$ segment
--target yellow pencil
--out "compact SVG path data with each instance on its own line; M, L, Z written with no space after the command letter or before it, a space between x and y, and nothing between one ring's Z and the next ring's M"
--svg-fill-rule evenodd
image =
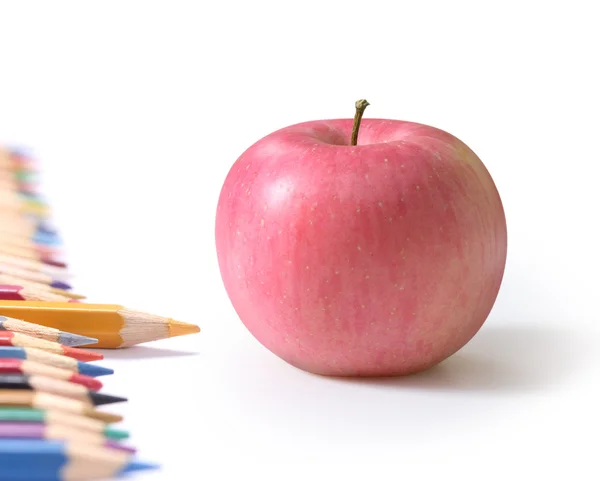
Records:
M122 348L145 342L200 332L199 326L133 310L118 305L24 301L0 301L0 314L49 327L53 327L65 331L98 339L98 343L93 348Z

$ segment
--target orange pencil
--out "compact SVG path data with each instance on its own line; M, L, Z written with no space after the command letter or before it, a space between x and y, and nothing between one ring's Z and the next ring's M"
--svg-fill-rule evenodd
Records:
M10 316L30 322L98 339L98 343L93 346L97 348L117 348L126 347L145 342L200 332L200 328L195 325L173 320L168 318L127 309L120 305L46 302L22 301L0 301L0 315Z

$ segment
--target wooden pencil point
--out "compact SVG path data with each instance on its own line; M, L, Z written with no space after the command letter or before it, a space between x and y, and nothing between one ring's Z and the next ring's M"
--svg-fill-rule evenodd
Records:
M200 331L199 327L195 325L144 312L126 308L121 305L57 302L17 301L0 301L0 315L11 316L48 327L98 339L98 343L93 346L97 348L121 348L172 337L196 333Z

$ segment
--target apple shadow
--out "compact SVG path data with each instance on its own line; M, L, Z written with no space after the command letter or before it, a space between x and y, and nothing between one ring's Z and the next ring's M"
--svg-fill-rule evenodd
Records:
M472 390L497 394L527 391L541 390L560 383L582 367L594 352L592 342L569 330L536 325L513 325L500 327L484 326L470 342L458 352L446 360L424 372L407 376L374 378L334 378L340 381L386 387L458 391Z
M113 349L115 350L100 349L96 350L104 354L105 360L116 359L147 359L158 358L181 357L185 357L198 355L198 353L178 350L143 346L135 346L124 349Z

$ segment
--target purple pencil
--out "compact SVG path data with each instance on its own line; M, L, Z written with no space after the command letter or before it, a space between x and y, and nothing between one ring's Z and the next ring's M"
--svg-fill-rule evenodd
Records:
M0 422L0 439L40 439L64 441L72 441L94 445L101 445L105 447L126 451L131 453L135 453L135 448L123 445L113 440L107 439L105 435L99 432L79 430L65 425L55 423L47 424L43 423L21 422Z

